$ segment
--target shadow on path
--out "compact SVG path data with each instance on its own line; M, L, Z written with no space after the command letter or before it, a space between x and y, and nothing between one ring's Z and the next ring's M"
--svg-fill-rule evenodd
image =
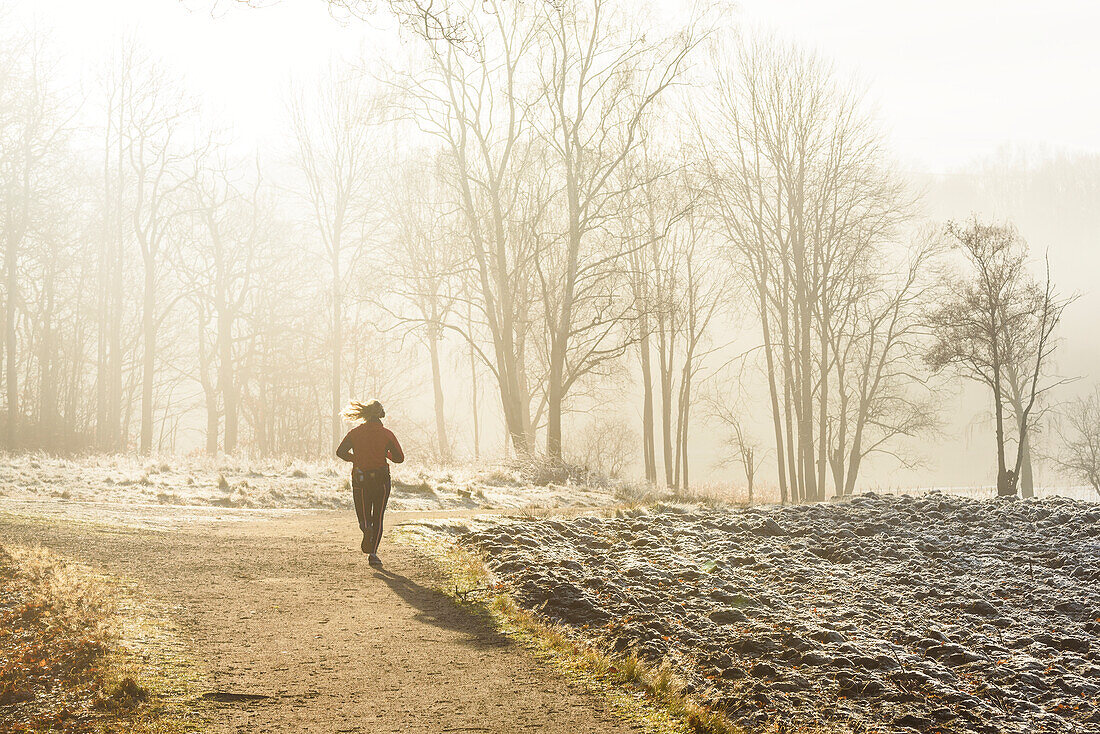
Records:
M477 647L498 647L510 644L510 640L502 634L494 630L482 619L462 608L452 599L438 591L422 585L403 575L384 569L373 569L375 578L382 580L399 597L416 610L415 618L419 621L444 629L461 633L468 636L464 643Z

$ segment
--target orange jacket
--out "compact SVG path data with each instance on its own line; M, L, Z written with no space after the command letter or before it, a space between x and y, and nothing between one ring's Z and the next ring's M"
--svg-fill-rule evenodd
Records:
M355 468L367 471L385 468L387 464L387 458L395 463L403 463L404 456L396 436L382 425L381 421L374 420L359 425L349 431L336 451L336 455L343 460L352 462Z

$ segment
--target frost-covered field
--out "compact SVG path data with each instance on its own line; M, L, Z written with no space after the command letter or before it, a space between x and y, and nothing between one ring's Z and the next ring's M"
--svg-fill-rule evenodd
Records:
M785 726L822 726L829 730L909 732L1100 732L1100 505L1059 498L1023 501L974 499L933 494L916 497L859 496L849 503L743 510L706 510L669 506L652 511L628 511L621 517L476 522L463 540L485 552L490 568L523 605L620 650L633 649L650 660L669 658L701 695L750 730L783 731Z
M130 456L92 456L69 460L37 455L9 455L0 457L0 507L14 508L32 502L37 510L108 519L121 508L156 506L161 510L180 508L191 516L248 517L261 510L344 509L352 507L348 465L341 462L242 461L197 458L153 460ZM511 509L580 507L606 505L615 501L609 489L583 486L531 485L516 471L504 468L470 469L428 469L402 465L395 468L390 508L396 510L435 510L488 508Z

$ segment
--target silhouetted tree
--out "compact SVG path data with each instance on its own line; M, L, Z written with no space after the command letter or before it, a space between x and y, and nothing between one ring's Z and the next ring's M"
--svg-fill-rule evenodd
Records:
M1057 461L1061 469L1077 480L1084 482L1100 495L1100 388L1096 388L1092 394L1070 401L1063 414L1064 421L1059 430L1063 446Z
M1052 357L1057 345L1054 335L1068 301L1058 295L1052 282L1048 263L1043 281L1036 278L1028 269L1028 246L1011 225L984 224L974 220L965 225L950 222L946 229L963 261L960 271L949 281L930 319L934 339L925 359L935 371L950 367L962 376L984 384L991 392L994 408L998 495L1016 495L1021 466L1028 446L1029 433L1034 429L1034 412L1043 395L1062 381L1050 377ZM1018 393L1021 405L1014 427L1006 429L1006 408ZM1016 443L1015 455L1011 461L1007 458L1009 440Z

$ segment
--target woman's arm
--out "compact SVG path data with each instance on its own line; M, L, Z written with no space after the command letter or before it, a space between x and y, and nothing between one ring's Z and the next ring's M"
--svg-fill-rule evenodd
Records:
M347 462L353 462L351 435L350 431L344 438L336 451L336 456L341 459Z
M403 463L404 459L404 455L400 445L395 435L390 431L391 441L387 449L388 458L395 463Z

